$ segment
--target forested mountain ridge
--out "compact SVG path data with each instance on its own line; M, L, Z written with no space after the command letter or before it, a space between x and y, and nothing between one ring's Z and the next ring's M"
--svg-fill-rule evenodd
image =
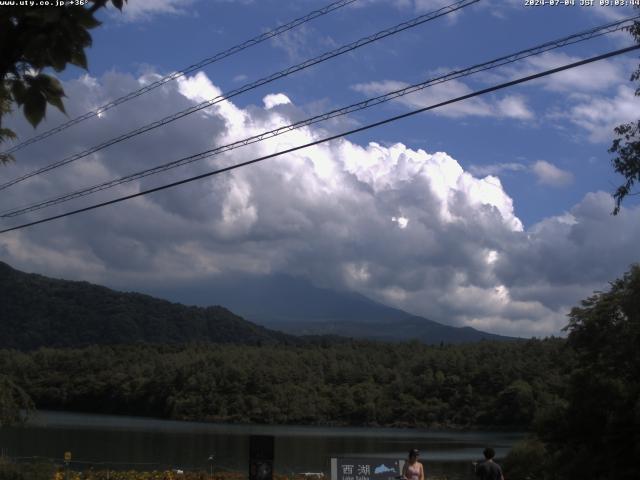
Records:
M322 342L339 343L351 338L393 342L415 340L428 344L473 342L483 340L514 340L474 329L448 326L389 307L352 292L339 292L315 287L305 280L278 276L274 282L257 281L239 284L233 279L219 284L207 295L205 290L211 285L189 286L196 295L188 298L230 299L234 311L240 310L242 317L221 306L187 306L140 293L122 292L85 282L63 280L21 272L0 261L0 348L31 349L42 347L74 347L141 343L168 344L182 343L295 344Z
M16 270L0 261L0 348L33 349L44 346L57 347L74 347L97 344L174 343L204 342L249 344L300 343L300 339L249 322L220 306L206 307L190 307L137 293L124 293L90 283L55 279L35 274L29 274Z

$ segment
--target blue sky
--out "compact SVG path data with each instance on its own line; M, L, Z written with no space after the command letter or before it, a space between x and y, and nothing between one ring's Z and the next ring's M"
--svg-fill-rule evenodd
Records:
M630 197L622 214L613 218L610 194L622 180L613 173L608 152L614 125L637 118L638 106L629 77L638 62L637 52L350 136L348 142L293 156L217 181L208 181L100 212L26 230L0 239L0 258L26 270L105 283L120 288L144 289L156 282L177 282L237 272L249 274L286 273L311 279L315 284L356 290L372 298L446 323L523 336L559 334L570 306L624 272L638 258L639 198ZM300 72L147 135L96 154L66 170L16 186L10 204L27 203L189 154L397 88L634 14L631 8L567 6L526 7L523 1L481 0L478 4ZM180 69L328 3L314 0L131 0L123 12L105 11L89 52L89 73L71 67L63 73L70 114L79 114L175 70ZM205 68L204 72L172 84L16 154L17 164L2 169L1 179L10 178L188 106L446 4L443 0L357 0L353 5L328 14L286 34ZM500 69L451 82L242 153L181 169L95 197L101 199L208 170L220 162L243 159L391 116L446 98L632 44L629 34L621 33L574 45ZM34 133L18 115L12 122L23 140ZM64 121L61 115L51 111L38 132ZM76 202L50 210L60 213Z

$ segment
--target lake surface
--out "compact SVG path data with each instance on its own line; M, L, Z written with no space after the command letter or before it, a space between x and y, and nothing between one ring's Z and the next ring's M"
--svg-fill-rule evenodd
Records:
M480 431L445 431L412 429L235 425L172 421L133 417L41 411L26 428L0 428L0 448L11 457L40 457L49 458L61 463L65 451L73 452L73 468L107 468L118 469L133 468L144 470L173 468L192 469L208 469L207 458L213 454L215 459L214 468L220 470L248 471L249 436L254 434L275 436L275 451L274 468L277 473L323 472L329 474L330 457L359 456L404 459L411 448L419 448L428 478L431 473L457 480L471 478L469 463L480 458L483 447L492 446L496 451L498 459L504 457L512 446L524 434Z

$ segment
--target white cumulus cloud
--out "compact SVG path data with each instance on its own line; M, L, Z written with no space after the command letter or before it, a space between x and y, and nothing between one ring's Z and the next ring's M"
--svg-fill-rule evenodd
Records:
M561 169L549 162L542 160L538 160L531 167L538 179L540 183L553 186L565 186L569 184L573 181L573 175L569 172Z
M475 97L432 110L433 114L457 118L468 116L510 118L521 120L529 120L535 116L526 104L526 100L521 96L505 96L495 101ZM464 83L458 80L452 80L447 82L435 85L395 99L391 101L413 108L420 108L436 104L472 93L472 89ZM406 83L393 80L387 80L356 84L351 88L368 96L376 96L407 87Z
M567 119L582 130L586 138L593 142L610 142L613 137L613 129L619 124L637 120L640 109L640 97L635 96L634 91L630 86L622 85L615 90L613 97L600 94L580 96L566 111L554 112L553 117L557 119Z
M291 104L291 101L285 94L279 93L277 94L267 94L263 99L263 103L266 110L270 109L276 106L281 105Z

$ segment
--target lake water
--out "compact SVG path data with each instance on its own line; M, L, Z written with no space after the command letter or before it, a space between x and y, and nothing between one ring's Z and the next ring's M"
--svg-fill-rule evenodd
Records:
M470 462L479 458L484 447L492 446L496 451L498 459L505 456L514 443L524 435L517 433L474 431L443 431L419 429L365 428L235 425L172 421L133 417L53 412L40 412L26 428L0 428L0 448L11 457L41 457L54 459L61 464L65 450L73 453L73 468L81 469L90 467L119 469L132 468L143 470L174 468L191 469L208 469L207 458L213 454L215 459L214 468L221 470L248 471L249 436L254 434L275 436L274 470L278 473L322 472L329 473L330 457L360 456L404 459L411 448L419 448L427 475L445 476L455 480L470 478Z

